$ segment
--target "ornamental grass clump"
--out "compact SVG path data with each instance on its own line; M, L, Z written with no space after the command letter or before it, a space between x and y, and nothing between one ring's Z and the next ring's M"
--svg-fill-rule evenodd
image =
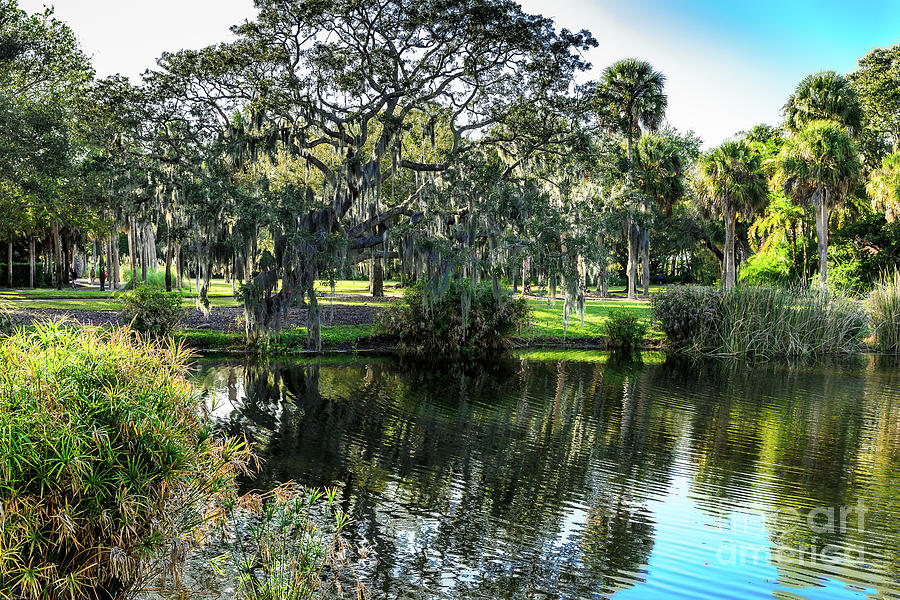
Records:
M868 300L874 345L879 349L886 352L900 352L900 271L895 270L892 275L884 274L871 292Z
M129 596L162 570L176 576L187 549L223 520L236 497L235 476L246 471L251 457L244 441L214 437L197 390L186 379L188 353L176 345L143 340L127 329L108 331L70 327L49 321L19 332L0 343L0 588L7 597L18 599L115 599Z
M797 289L740 285L728 291L717 288L673 288L660 294L652 300L654 314L672 347L680 351L697 354L734 356L785 357L852 353L858 351L867 326L867 317L861 305L853 299L821 289Z

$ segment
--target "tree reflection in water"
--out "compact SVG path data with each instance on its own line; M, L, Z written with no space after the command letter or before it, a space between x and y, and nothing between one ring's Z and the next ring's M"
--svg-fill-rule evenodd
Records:
M735 594L788 595L800 587L809 598L821 591L855 598L853 585L896 598L900 540L895 521L900 504L900 378L895 367L870 359L849 365L760 367L731 363L683 364L673 360L637 363L594 356L593 361L510 359L488 366L423 366L374 357L257 364L202 364L198 377L213 395L232 401L220 414L231 432L248 431L264 460L257 488L292 479L311 486L341 485L346 510L355 518L354 535L378 558L366 575L375 598L593 598L621 592L647 596L659 593L717 596L717 578L735 577ZM805 515L817 507L854 506L861 499L869 510L863 532L855 526L823 532L809 526ZM809 564L802 550L825 547L848 551L866 550L867 563ZM722 565L722 543L763 547L763 555L745 565ZM729 530L736 515L758 516L758 532Z

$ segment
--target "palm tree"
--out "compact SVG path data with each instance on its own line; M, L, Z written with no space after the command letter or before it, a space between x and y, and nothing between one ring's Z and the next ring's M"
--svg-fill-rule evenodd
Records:
M667 98L664 92L665 77L647 62L631 58L615 62L604 70L594 98L595 109L602 124L610 131L625 136L630 178L633 169L634 157L633 146L644 130L656 131L662 123L667 105ZM629 215L625 224L628 241L628 298L634 299L637 274L637 249L640 242L640 231Z
M811 122L795 135L789 138L775 159L775 183L783 188L785 193L798 202L809 202L815 209L819 261L820 283L824 287L827 281L828 220L830 208L842 203L850 190L859 180L862 168L858 150L842 123L826 120Z
M637 171L642 192L655 203L657 208L668 217L684 193L683 165L684 161L682 150L672 137L664 135L647 135L642 137L638 144L637 153L639 167ZM643 275L643 297L649 296L649 239L648 232L644 231L641 238Z
M768 197L767 181L762 169L761 158L744 140L726 142L706 153L698 160L694 180L695 190L702 204L711 212L724 220L725 229L724 268L723 283L726 289L734 287L736 276L734 246L735 229L737 218L750 218L759 213L765 208Z
M866 188L872 200L873 209L885 211L887 220L892 222L900 212L900 150L885 157L880 167L871 173Z
M783 107L786 129L792 133L797 133L813 121L826 120L835 121L846 127L849 134L855 137L861 130L863 113L856 93L849 79L834 71L823 71L808 75L800 82Z

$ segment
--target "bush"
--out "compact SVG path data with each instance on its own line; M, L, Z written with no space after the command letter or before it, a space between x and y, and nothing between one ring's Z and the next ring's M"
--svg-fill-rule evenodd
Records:
M869 297L869 305L873 337L876 347L886 352L900 352L900 271L895 270L892 275L883 275L876 284Z
M672 286L661 292L651 296L651 307L655 318L659 323L668 342L673 348L681 350L691 347L705 332L714 330L721 319L721 302L713 288L693 286Z
M30 333L20 332L0 343L0 491L0 550L0 588L15 598L69 600L88 598L117 599L133 593L169 559L173 567L191 541L199 540L235 497L235 475L244 470L250 457L244 443L211 437L211 422L203 416L200 393L185 379L187 354L179 347L143 341L128 330L71 329L53 322L36 325Z
M30 263L17 263L13 262L13 288L26 288L29 286L30 272ZM35 267L35 278L34 283L35 287L40 287L44 285L43 263L36 262ZM5 262L0 265L0 285L6 286L8 282L8 263Z
M671 346L677 350L700 354L743 356L797 356L851 353L857 351L866 328L866 315L858 303L849 298L818 289L792 289L740 285L729 291L718 288L671 288L651 299L653 311Z
M787 282L790 277L791 262L784 248L778 248L774 254L757 254L749 258L741 267L739 277L741 282L751 285L781 285Z
M628 352L632 352L640 348L642 344L647 331L647 325L634 315L624 310L614 310L609 313L605 328L609 347Z
M160 337L168 335L175 329L183 316L182 297L179 292L165 292L142 286L133 291L119 295L119 299L122 304L122 316L134 330L144 333L149 333Z
M406 289L402 300L395 303L385 311L381 323L386 332L399 338L401 349L410 354L430 356L464 355L469 356L482 356L491 351L505 347L510 337L528 322L530 312L526 300L514 298L511 293L495 289L489 284L471 285L468 280L451 280L442 293L432 291L421 281Z

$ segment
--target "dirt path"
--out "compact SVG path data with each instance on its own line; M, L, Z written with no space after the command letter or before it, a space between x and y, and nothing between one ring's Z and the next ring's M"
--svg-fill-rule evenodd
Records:
M83 325L120 325L124 324L118 311L106 310L62 309L20 308L15 306L9 311L15 321L26 324L43 319L70 319ZM202 328L222 331L239 332L244 330L237 317L243 316L243 309L236 307L212 307L207 315L192 307L186 309L185 316L180 325L183 328ZM320 306L320 319L323 326L366 324L374 322L384 308L364 305L333 305L323 302ZM284 322L290 326L301 326L306 324L307 308L292 308Z

